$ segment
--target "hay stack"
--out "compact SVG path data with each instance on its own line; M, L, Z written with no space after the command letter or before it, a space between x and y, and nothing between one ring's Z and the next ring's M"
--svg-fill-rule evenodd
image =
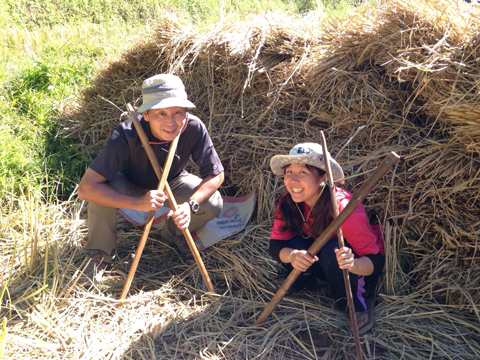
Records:
M432 2L394 0L380 6L360 8L346 19L335 21L320 30L313 18L292 17L287 21L272 14L239 24L221 24L201 36L194 29L168 18L164 18L153 38L143 40L102 71L91 88L86 89L80 102L65 114L67 133L78 138L88 152L101 146L120 119L125 119L124 100L140 107L140 85L142 80L156 73L173 72L182 77L190 97L198 108L193 112L205 121L226 169L225 194L241 195L257 187L259 194L256 216L246 234L206 254L206 266L219 269L232 263L229 245L251 258L235 260L245 271L229 272L237 290L249 288L252 300L269 281L264 278L277 270L266 254L274 202L281 191L281 180L270 175L269 160L274 154L285 153L298 141L319 141L319 131L324 130L332 153L345 168L348 178L346 188L354 193L389 150L397 152L404 160L377 185L365 202L367 211L376 215L386 231L387 263L384 279L380 287L381 302L378 340L388 357L389 352L418 356L417 350L409 349L413 340L406 334L417 334L414 341L422 347L421 332L428 333L428 338L457 331L448 328L457 318L467 332L463 340L451 340L460 349L471 340L478 356L478 328L472 325L475 319L480 320L477 306L480 302L478 283L480 276L478 245L480 233L479 177L480 171L480 113L478 109L480 64L477 59L480 36L480 10L463 2L438 1ZM406 321L407 314L417 308L432 316L413 315Z

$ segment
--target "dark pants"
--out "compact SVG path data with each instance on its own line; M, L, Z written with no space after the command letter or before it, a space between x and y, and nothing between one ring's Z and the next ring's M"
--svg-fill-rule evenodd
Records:
M344 311L348 311L348 304L343 273L343 270L339 268L334 249L339 247L337 238L333 238L327 242L323 248L317 253L318 261L313 264L308 270L300 275L293 285L296 289L307 288L311 286L317 279L326 281L329 283L332 295L335 301L335 307L339 310ZM366 283L374 283L383 269L376 268L373 274L369 276L359 276L350 272L349 276L355 309L357 311L362 311L366 310L366 306L364 296ZM291 239L286 241L286 247L301 250L307 250L313 244L314 238L305 239L300 236L296 236ZM291 264L284 264L284 266L289 273L293 268ZM345 246L350 247L346 240ZM354 256L357 257L354 251Z

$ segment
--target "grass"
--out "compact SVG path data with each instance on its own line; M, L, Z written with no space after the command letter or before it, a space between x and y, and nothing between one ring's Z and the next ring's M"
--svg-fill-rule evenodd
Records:
M100 0L95 1L75 0L64 2L56 0L22 0L18 1L10 0L5 0L2 15L11 14L3 17L4 22L10 25L15 25L32 29L39 27L66 24L78 24L85 20L98 24L107 24L116 19L120 20L127 24L132 24L143 21L154 19L166 11L182 14L188 19L198 24L203 23L211 23L218 21L220 17L231 14L242 16L252 12L263 12L270 10L297 12L307 11L317 6L317 2L310 0L228 0L165 0L161 2L153 0L126 1ZM341 1L327 2L327 4L335 4L342 3Z
M140 0L136 1L90 0L59 1L51 0L2 0L0 8L0 247L2 255L0 289L0 360L3 356L8 336L13 333L13 339L34 339L33 346L39 349L39 354L29 354L33 357L51 356L57 350L40 337L50 334L70 350L68 343L78 341L76 336L66 332L59 334L53 324L64 321L62 311L77 311L75 302L72 307L59 307L60 313L43 311L53 309L70 296L77 273L71 273L70 268L76 249L86 235L81 204L70 202L75 196L75 189L93 154L82 153L74 140L58 137L62 109L67 101L89 85L105 62L116 57L141 34L153 32L156 18L165 11L182 14L185 20L196 24L200 30L225 17L240 18L252 12L265 12L269 10L284 12L303 12L324 6L329 14L336 14L347 6L345 1L319 3L307 0L241 0L237 1L213 0ZM31 316L32 328L19 329L10 319ZM96 315L93 311L84 315L87 321L94 320ZM100 328L85 336L93 338L104 330ZM135 336L128 323L124 321L125 332ZM15 358L27 358L27 354L18 352ZM147 318L148 314L142 318L154 323L160 320ZM94 309L96 301L94 294L90 300ZM164 279L153 285L161 287ZM45 349L52 352L48 355L42 353ZM71 358L79 358L77 353Z
M69 197L91 159L89 154L81 154L72 141L58 137L59 115L66 100L77 95L81 89L88 85L101 65L108 59L117 56L140 34L151 32L155 25L155 19L165 11L181 14L183 19L197 25L199 29L210 25L228 16L233 21L253 12L265 12L271 10L282 12L303 12L320 7L333 11L344 8L347 1L317 2L309 0L240 0L236 1L214 0L167 0L160 3L154 0L126 1L92 1L78 0L63 2L56 0L37 1L33 0L3 0L0 9L0 83L0 189L1 198L6 197L5 190L18 194L20 188L25 187L25 175L29 173L29 185L38 189L48 188L49 201L56 196L64 199Z
M35 215L26 216L24 210L25 199L35 197L35 203L40 213L59 200L66 200L75 194L75 189L93 154L82 153L74 141L58 136L61 112L67 100L77 96L80 90L87 87L105 62L116 57L141 34L149 34L155 28L155 19L165 12L181 14L183 19L194 24L199 28L207 27L225 17L231 17L232 21L253 12L265 12L270 10L282 12L304 12L324 5L310 0L167 0L160 2L156 0L129 1L125 0L73 0L69 1L49 0L2 0L0 4L0 206L3 224L0 233L0 243L5 244L12 240L12 234L19 233L28 234L34 229L24 224L16 224L13 228L6 224L17 216L27 219ZM15 242L15 249L26 248L33 239L25 237L19 242ZM3 285L2 297L8 292ZM24 263L26 269L31 267Z
M348 2L311 3L303 1L234 1L160 2L144 2L98 1L43 2L10 0L0 3L0 197L0 359L255 359L354 358L353 338L345 329L345 316L333 310L333 302L327 291L285 297L263 327L251 326L273 294L279 267L267 253L273 198L281 189L281 180L275 181L268 170L268 155L300 139L313 138L321 125L329 134L333 152L342 146L350 173L368 171L387 148L402 155L404 162L378 186L367 205L370 210L385 210L378 218L385 223L388 264L383 291L378 291L375 329L360 339L367 358L386 359L397 358L480 359L478 295L479 262L475 261L478 232L478 192L478 163L463 156L461 141L448 141L432 129L428 146L424 131L428 124L416 124L400 116L407 107L420 114L426 107L424 102L442 104L442 93L451 94L451 83L443 81L450 71L461 85L470 73L479 74L472 58L463 57L462 48L453 36L460 15L445 17L447 34L437 32L444 24L430 28L430 20L414 9L421 1L390 0L381 9L392 7L380 19L362 9L337 29L326 32L336 43L316 44L319 59L305 57L267 70L268 78L261 76L245 102L256 105L246 111L245 127L232 120L240 112L231 99L238 98L234 73L244 71L243 65L217 69L213 118L226 119L222 132L216 138L226 163L238 176L231 181L237 186L267 188L259 197L257 216L244 230L201 254L218 294L204 294L200 274L194 262L183 261L153 230L149 238L127 302L120 308L117 300L142 231L128 224L118 223L119 245L116 262L98 286L87 290L75 284L86 260L80 252L87 235L84 204L75 197L75 186L93 154L82 153L75 142L58 136L63 106L84 87L89 87L103 65L129 48L133 57L137 35L153 32L157 15L166 10L183 14L183 21L193 23L200 34L219 19L238 19L253 11L299 12L323 6L321 20L343 15ZM296 36L267 39L263 55L287 53L305 46ZM405 70L404 65L380 59L414 59L404 50L401 39L407 39L408 51L436 50ZM272 103L279 116L269 114L268 122L258 121L274 90L284 87L279 103ZM454 60L440 77L421 72L432 64L443 64L446 58ZM204 64L222 43L202 37ZM214 83L208 71L196 68L184 74L205 84ZM291 21L280 25L296 34L302 27ZM420 92L418 85L423 77L425 87L448 90ZM419 101L405 102L407 89L417 96ZM255 52L239 59L256 65ZM297 100L315 99L307 108ZM294 84L306 84L301 89L285 80L291 76ZM396 86L399 71L404 87ZM366 69L354 66L358 58ZM377 74L379 61L384 70ZM357 126L368 128L355 133ZM290 120L299 114L300 122Z

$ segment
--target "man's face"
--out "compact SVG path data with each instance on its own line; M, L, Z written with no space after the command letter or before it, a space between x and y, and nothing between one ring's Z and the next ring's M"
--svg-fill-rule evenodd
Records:
M144 119L149 122L151 131L152 133L157 139L165 141L173 141L178 134L187 120L187 109L180 107L168 107L170 108L158 109L154 109L143 113Z

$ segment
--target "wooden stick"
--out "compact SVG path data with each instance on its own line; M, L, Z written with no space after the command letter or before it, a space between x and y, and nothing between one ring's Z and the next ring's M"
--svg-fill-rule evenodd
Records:
M125 299L128 292L130 288L132 282L142 254L153 222L156 211L154 210L150 210L148 215L140 241L134 258L129 272L120 297L121 300ZM177 146L180 135L180 132L171 143L169 149L162 175L160 179L159 184L157 189L163 191L165 186L172 162Z
M396 164L400 158L397 154L391 152L376 169L376 170L352 198L347 205L324 231L314 242L308 250L308 252L312 257L316 255L348 217L351 215L356 208L366 197L376 184L392 166ZM268 317L273 311L293 283L302 272L294 268L277 291L277 292L265 308L254 324L255 325L263 324Z
M148 139L137 117L136 113L131 105L126 104L134 125L141 140L148 157L157 176L160 180L162 177L162 169L151 147L148 142ZM214 293L215 291L207 271L188 228L182 231L184 236L198 266L208 291ZM165 191L174 211L178 210L178 206L168 183L167 181L165 184Z
M349 275L349 271L347 269L343 269L343 275L349 310L351 322L353 330L356 352L357 360L361 360L361 351L354 303ZM329 155L325 138L323 131L321 131L321 142L323 149L323 153L327 177L329 189L330 189L331 201L334 214L334 218L337 218L339 214L336 192L330 161L330 155ZM344 242L343 233L340 225L337 231L337 235L339 248L344 248Z

